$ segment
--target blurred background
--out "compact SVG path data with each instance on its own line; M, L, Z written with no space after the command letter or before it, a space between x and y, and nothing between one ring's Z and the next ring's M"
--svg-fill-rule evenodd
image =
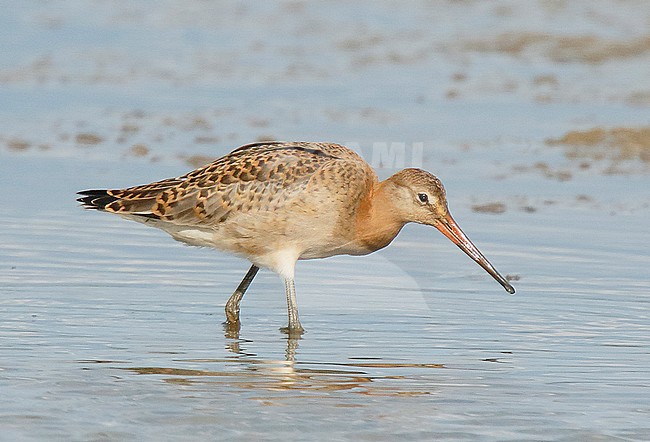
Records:
M648 440L650 342L649 291L650 133L650 3L642 0L452 1L101 1L0 1L0 389L0 422L7 439L121 440L139 438L322 439L339 440ZM287 320L281 284L268 272L258 276L242 306L242 336L223 336L221 307L246 270L246 263L215 252L181 247L159 232L76 207L75 191L90 188L123 187L183 174L246 143L270 139L338 142L357 150L385 178L401 167L422 167L438 175L446 185L451 211L464 230L519 291L512 298L433 229L408 225L390 248L370 256L299 263L297 280L301 319L308 333L297 343L276 331Z
M493 175L542 174L553 180L569 180L582 173L624 173L648 169L648 124L650 100L650 9L644 1L529 1L525 2L417 1L404 5L398 2L324 2L272 1L254 5L246 2L102 2L70 1L7 3L1 22L0 91L2 123L0 137L3 155L61 156L102 158L129 157L151 161L174 161L182 157L193 165L242 144L261 139L318 140L354 143L370 158L374 143L425 143L426 157L439 169L444 169L445 149L516 146L490 165ZM532 147L563 153L562 164L517 164L513 155L525 155Z

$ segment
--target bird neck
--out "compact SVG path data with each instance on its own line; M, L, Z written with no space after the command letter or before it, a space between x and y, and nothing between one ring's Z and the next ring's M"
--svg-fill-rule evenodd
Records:
M387 246L397 235L406 223L400 215L395 204L395 184L388 179L382 182L376 182L372 189L361 202L357 218L357 242L363 247L367 249L371 252Z

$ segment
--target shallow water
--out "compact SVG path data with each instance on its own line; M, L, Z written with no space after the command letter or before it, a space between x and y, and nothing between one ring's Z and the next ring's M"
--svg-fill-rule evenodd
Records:
M643 36L643 2L616 8L617 2L572 2L555 10L542 1L530 10L505 1L492 7L454 2L400 9L390 2L361 3L362 9L341 3L331 8L279 2L255 9L228 2L206 13L203 3L164 4L148 14L148 2L98 7L90 15L82 2L67 2L67 9L26 2L0 18L12 50L0 55L0 339L0 440L225 440L650 440L650 402L649 177L646 157L620 159L614 145L574 159L569 149L544 143L576 128L648 125L648 106L627 99L648 89L647 53L594 65L588 62L557 63L555 48L537 44L518 54L468 51L457 42L533 30L559 37L569 21L575 30L618 41ZM452 214L500 272L510 275L518 293L512 297L434 229L408 225L389 248L366 257L342 257L298 263L298 302L305 335L297 341L279 332L287 315L282 284L276 276L262 270L242 302L242 328L238 336L223 331L223 305L249 266L244 261L208 250L185 247L160 232L104 214L78 209L73 196L79 189L142 183L187 172L191 156L215 157L260 136L345 142L361 151L384 178L400 165L375 163L381 143L404 142L406 166L421 166L437 173L446 185ZM283 25L286 33L271 33L274 23ZM418 142L424 143L422 156L413 155ZM534 78L551 73L557 82ZM496 203L496 214L480 207ZM89 25L98 30L85 40ZM135 143L147 147L136 155Z

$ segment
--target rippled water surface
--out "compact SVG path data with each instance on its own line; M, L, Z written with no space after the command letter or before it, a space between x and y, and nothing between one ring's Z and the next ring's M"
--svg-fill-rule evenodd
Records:
M0 440L650 440L650 256L648 146L646 139L604 141L587 151L548 142L572 130L648 127L649 53L643 46L650 25L645 2L540 2L523 9L518 2L416 4L408 9L389 2L321 5L298 2L270 2L255 7L233 2L95 4L92 15L85 2L68 2L66 8L26 2L0 19L1 37L12 49L0 55ZM345 142L361 152L383 178L402 166L421 166L436 173L446 185L452 213L468 235L518 290L512 297L433 228L408 225L390 247L372 255L300 262L297 271L298 302L305 335L292 340L278 330L287 321L283 287L276 275L262 270L244 298L240 334L223 331L223 305L248 268L247 262L213 251L182 246L161 232L102 213L83 211L74 202L76 190L96 187L125 186L178 175L245 142L267 137ZM587 58L570 53L559 41L568 22L578 35L596 35ZM624 56L597 52L599 42L639 42L635 54ZM404 164L380 149L403 142ZM525 47L517 50L497 44L505 33Z

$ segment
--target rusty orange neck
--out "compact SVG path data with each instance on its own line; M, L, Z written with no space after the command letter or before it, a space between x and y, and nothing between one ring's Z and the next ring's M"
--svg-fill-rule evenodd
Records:
M397 235L406 223L400 216L395 205L394 184L388 180L381 182L375 182L372 188L361 202L357 213L356 224L356 239L357 243L371 252L386 247Z

